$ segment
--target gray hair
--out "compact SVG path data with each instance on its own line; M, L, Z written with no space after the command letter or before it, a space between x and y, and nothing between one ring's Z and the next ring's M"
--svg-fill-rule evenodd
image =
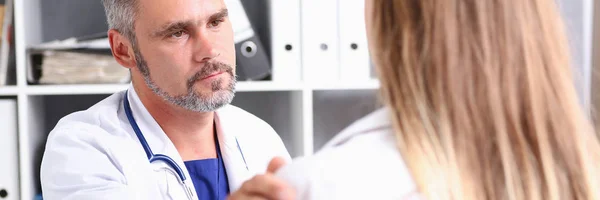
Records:
M134 47L135 49L136 38L135 36L134 25L137 14L138 8L138 0L102 0L105 11L107 18L107 22L110 29L114 29L118 31L127 38L128 38Z

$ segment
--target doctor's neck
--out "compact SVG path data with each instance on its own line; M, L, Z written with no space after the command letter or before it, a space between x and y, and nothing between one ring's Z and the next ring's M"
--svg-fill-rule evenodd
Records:
M199 112L191 111L181 107L169 103L145 86L137 87L134 86L135 90L144 106L163 130L173 143L182 156L183 160L189 160L209 158L214 158L216 155L214 140L214 112Z

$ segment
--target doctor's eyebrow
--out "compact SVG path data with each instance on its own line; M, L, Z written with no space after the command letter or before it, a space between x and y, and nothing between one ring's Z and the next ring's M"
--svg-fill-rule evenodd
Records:
M182 30L188 27L195 25L195 23L191 20L187 20L185 21L175 21L166 23L159 28L158 31L151 33L152 38L153 37L161 37L170 34L175 31ZM221 10L213 14L209 17L207 21L208 23L221 19L228 17L228 10L226 9L221 9Z
M187 27L195 25L193 24L195 23L190 20L185 20L187 21L178 21L170 22L166 23L159 28L158 31L156 31L150 34L150 36L155 37L161 37L169 34L172 32L179 30L185 29Z
M220 11L210 16L208 21L209 23L216 20L222 19L228 17L228 9L221 9Z
M152 37L161 37L169 34L172 32L179 30L185 29L187 27L192 26L195 24L190 20L186 20L188 21L176 21L167 23L163 25L156 31L152 33L151 34Z

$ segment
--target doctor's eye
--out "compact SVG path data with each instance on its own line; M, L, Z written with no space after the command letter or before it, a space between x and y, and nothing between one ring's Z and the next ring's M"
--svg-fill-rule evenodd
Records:
M219 19L211 21L209 25L211 26L209 27L217 27L225 20L221 19Z
M178 31L171 34L171 37L176 38L180 38L184 36L186 34L188 34L183 30L179 31Z

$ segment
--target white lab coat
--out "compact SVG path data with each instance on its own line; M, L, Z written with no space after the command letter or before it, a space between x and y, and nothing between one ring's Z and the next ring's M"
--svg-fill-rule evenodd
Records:
M86 110L71 114L61 119L49 135L41 167L41 185L44 199L51 200L85 199L90 200L97 199L126 200L137 199L187 199L184 188L178 181L177 177L170 172L160 168L169 166L162 162L155 162L150 164L140 143L129 123L123 108L124 91L112 95ZM283 143L271 126L255 116L239 108L229 105L216 111L217 133L231 192L237 190L245 180L252 178L256 174L265 172L269 162L274 156L291 159ZM134 117L154 154L164 154L175 160L185 173L189 177L187 170L175 147L143 105L131 86L128 95ZM186 181L196 199L197 197L192 182L190 178ZM238 141L242 154L238 149Z
M391 124L386 109L381 109L356 122L340 133L330 141L318 152L311 156L295 159L293 163L285 166L278 171L277 175L291 184L296 190L298 200L318 199L329 200L339 199L341 200L356 199L410 199L416 195L416 186L409 173L396 146Z

